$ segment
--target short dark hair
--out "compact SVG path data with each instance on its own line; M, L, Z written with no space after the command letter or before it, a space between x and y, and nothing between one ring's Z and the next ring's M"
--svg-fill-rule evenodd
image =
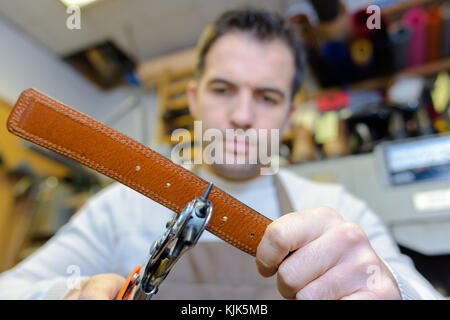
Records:
M246 8L247 9L236 9L225 12L221 15L211 24L205 29L199 41L197 49L198 51L196 71L198 76L201 76L204 70L206 56L212 45L217 39L226 34L235 31L240 31L249 33L259 40L267 40L280 39L286 43L291 50L295 61L295 73L292 86L292 99L300 87L303 78L302 61L302 52L299 41L296 40L294 32L284 21L280 15L263 10Z

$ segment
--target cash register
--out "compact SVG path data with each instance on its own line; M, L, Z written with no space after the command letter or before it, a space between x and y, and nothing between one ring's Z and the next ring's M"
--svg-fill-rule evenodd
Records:
M341 158L301 164L289 168L296 173L314 181L335 182L344 185L348 191L366 202L369 206L384 222L389 228L396 241L402 246L425 255L445 255L450 254L450 135L431 135L423 137L384 142L378 145L372 153L356 155Z

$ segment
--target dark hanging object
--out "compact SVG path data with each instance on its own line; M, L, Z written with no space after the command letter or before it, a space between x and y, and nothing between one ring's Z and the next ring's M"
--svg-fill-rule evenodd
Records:
M338 0L326 0L328 1L320 0L310 0L321 22L328 22L333 20L337 17L339 13L340 1Z
M136 63L114 43L110 40L94 45L64 57L63 59L74 67L86 77L102 89L105 90L111 89L125 83L127 74L135 69Z

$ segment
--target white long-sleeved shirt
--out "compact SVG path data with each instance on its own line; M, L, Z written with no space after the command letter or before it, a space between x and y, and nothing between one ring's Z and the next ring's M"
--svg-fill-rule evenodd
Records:
M78 280L102 273L116 273L126 277L133 268L146 260L151 243L160 236L172 214L168 209L123 185L117 183L106 188L90 199L83 208L40 249L15 267L0 275L0 299L62 299ZM347 221L355 222L365 231L374 249L390 270L397 282L403 299L441 299L442 297L415 269L411 260L401 253L385 227L364 202L353 197L341 185L316 183L300 177L286 170L280 170L278 176L295 210L300 210L325 205L333 208ZM230 182L200 170L199 175L267 217L273 220L281 216L273 176L262 176L247 182ZM223 241L205 230L200 240L203 243L219 243ZM164 297L183 298L181 290L171 290L175 295L171 295L168 288ZM232 286L240 285L241 280L234 283L230 280ZM224 299L230 298L224 289ZM233 277L237 272L232 271L228 276ZM188 299L203 298L190 295ZM243 283L241 292L245 292L245 283ZM177 273L176 266L170 273ZM222 282L220 289L228 284Z

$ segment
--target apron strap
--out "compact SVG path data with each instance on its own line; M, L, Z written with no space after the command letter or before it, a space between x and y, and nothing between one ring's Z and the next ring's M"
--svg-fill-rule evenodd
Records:
M274 175L274 181L276 189L279 207L280 207L280 214L283 215L295 211L294 207L282 182L278 174Z

